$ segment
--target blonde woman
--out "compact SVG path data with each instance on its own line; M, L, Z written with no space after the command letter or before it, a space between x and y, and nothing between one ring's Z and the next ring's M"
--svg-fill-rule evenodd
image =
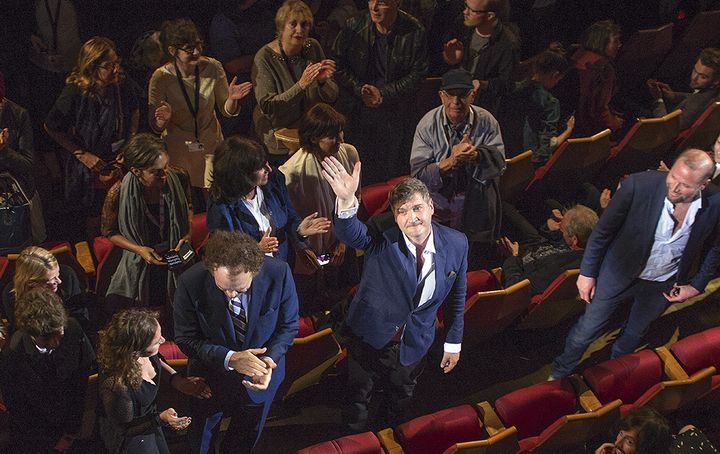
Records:
M79 54L77 64L66 80L66 85L45 120L45 130L63 148L68 151L65 174L65 199L69 207L76 207L79 215L67 216L68 221L75 219L77 223L69 227L70 240L74 240L95 237L99 232L96 222L88 226L85 220L99 217L105 192L99 183L99 176L115 158L126 140L138 130L139 112L136 87L122 77L120 62L114 43L106 37L93 37L83 44Z
M314 39L308 37L313 24L313 15L308 6L301 0L287 0L278 11L275 20L277 38L264 46L256 53L252 73L252 79L255 86L255 94L258 104L253 114L253 119L257 135L262 139L268 150L270 163L275 166L283 164L288 159L288 150L274 138L274 130L281 128L296 128L303 114L315 104L319 102L334 103L338 94L338 88L332 77L335 71L335 61L326 58L322 46Z
M211 397L210 389L200 377L185 377L179 374L158 355L160 346L164 341L156 313L139 309L130 309L114 315L105 329L99 332L97 359L99 370L99 392L102 403L100 413L100 433L107 449L113 454L123 453L134 454L169 454L161 425L166 425L175 430L184 430L191 422L190 417L179 417L174 409L169 408L159 413L156 404L158 389L164 376L164 383L169 384L182 393L204 399Z
M15 331L15 309L16 301L20 300L30 290L37 287L46 287L59 295L71 316L75 318L83 325L87 323L88 314L82 296L79 280L73 269L65 265L59 265L54 255L41 247L32 246L23 250L16 261L14 274L12 282L7 284L2 293L2 307L5 317L9 323L9 335Z
M177 19L163 23L159 37L163 50L170 61L156 70L150 79L148 97L150 126L154 131L163 135L171 161L174 165L185 169L189 172L194 194L193 205L200 211L205 207L201 189L205 187L205 171L206 155L212 155L216 147L224 138L215 111L219 111L226 117L236 116L241 108L238 101L251 92L252 83L238 83L236 77L228 84L224 69L219 61L202 55L203 44L195 24L188 19Z

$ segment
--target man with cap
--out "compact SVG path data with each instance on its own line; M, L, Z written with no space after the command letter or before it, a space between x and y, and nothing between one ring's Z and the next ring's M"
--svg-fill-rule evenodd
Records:
M463 231L471 243L471 256L478 256L477 246L494 244L499 236L501 210L498 186L498 178L505 168L503 140L497 120L486 110L472 104L475 94L471 74L463 69L453 69L443 75L439 94L442 105L428 112L417 125L412 146L410 163L412 175L426 184L431 194L435 207L435 217L438 222Z

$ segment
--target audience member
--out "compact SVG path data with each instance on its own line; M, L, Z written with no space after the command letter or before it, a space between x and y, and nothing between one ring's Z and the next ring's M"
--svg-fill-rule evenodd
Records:
M192 216L189 178L186 171L169 167L169 158L162 139L150 134L138 134L131 138L123 151L123 164L128 170L124 177L111 188L105 201L102 218L102 233L116 246L122 249L122 256L108 286L106 299L108 316L120 308L138 305L151 306L161 310L161 323L167 333L172 333L171 305L175 286L175 274L168 269L168 264L162 254L172 250L179 251L182 246L190 241Z
M581 298L589 303L584 314L568 334L564 352L554 360L551 378L565 377L573 371L588 345L598 337L614 311L629 298L633 300L628 319L622 333L612 346L612 358L632 352L640 342L651 323L663 313L669 303L680 302L700 294L716 272L720 247L716 243L718 223L720 219L720 199L704 190L709 183L714 169L713 162L705 151L690 149L680 155L668 173L652 171L632 175L625 179L601 217L586 246L577 283Z
M408 114L414 104L414 94L427 72L428 64L425 30L417 20L399 9L400 0L369 0L367 11L349 19L338 35L333 48L338 64L337 80L343 89L337 108L349 118L347 132L349 141L356 146L364 161L363 184L368 184L385 181L392 177L407 174L412 131L414 127L414 116Z
M300 121L299 132L301 147L279 170L284 174L291 202L301 217L317 212L321 217L332 218L335 206L335 195L321 174L322 170L321 162L325 157L332 156L342 164L347 172L351 172L359 158L357 150L352 145L343 143L345 122L345 118L328 104L317 104L308 111ZM358 282L358 268L354 249L348 248L337 237L330 228L327 232L310 237L307 241L309 247L319 259L323 257L324 266L321 262L297 261L295 268L295 273L302 310L307 311L309 306L317 308L328 308L344 297L348 289ZM360 188L358 187L355 195L360 200Z
M219 111L225 116L237 116L239 109L238 102L252 90L252 83L239 83L234 77L229 86L221 62L202 55L203 43L195 24L187 18L163 22L160 37L163 50L170 61L156 70L150 80L148 100L150 112L150 126L156 132L161 133L165 141L170 159L174 165L189 171L191 184L194 189L192 202L196 211L203 211L205 203L201 188L207 187L211 169L205 167L217 145L224 139L215 111Z
M618 424L618 431L615 442L604 443L596 449L595 454L614 454L618 453L627 454L680 454L703 453L711 454L718 452L703 433L693 425L687 425L682 428L677 435L672 435L668 421L655 410L647 406L643 406L628 411L621 419Z
M201 377L184 377L165 362L158 353L161 344L165 342L156 313L134 308L115 314L105 329L99 332L98 352L100 409L99 414L100 435L109 453L136 454L170 454L161 425L166 425L176 431L184 430L191 422L190 417L180 417L172 407L159 413L157 408L158 392L162 380L180 392L202 399L211 398L211 390Z
M553 151L569 137L573 130L575 122L573 115L568 119L564 131L559 133L561 114L559 102L549 90L555 87L568 70L569 64L563 55L557 52L546 50L533 58L533 69L531 77L517 84L513 90L504 99L497 116L503 131L503 137L508 157L513 157L527 150L532 150L531 160L536 167L544 165L549 159Z
M501 215L501 204L498 186L499 175L505 170L504 147L499 126L494 117L486 110L471 104L475 94L471 74L463 69L453 69L443 75L439 95L443 105L428 112L419 122L415 133L410 162L411 174L421 180L428 187L436 210L434 216L440 223L463 231L471 243L471 269L479 265L473 261L481 255L487 255L479 249L485 248L499 238Z
M533 295L542 293L561 273L567 270L579 268L587 241L598 220L598 215L591 209L582 205L576 205L565 212L559 222L558 229L562 236L562 244L556 244L539 234L529 223L525 229L526 236L523 245L504 237L499 241L507 256L502 266L502 279L504 287L508 287L525 279L529 279Z
M617 90L616 70L613 62L617 55L621 45L620 36L620 29L613 21L605 20L593 24L585 30L580 42L581 47L576 50L570 58L574 68L573 74L567 78L566 82L558 86L559 91L563 92L559 99L564 103L563 110L567 113L575 112L576 125L574 131L577 135L584 136L593 135L605 129L609 129L614 132L619 131L623 123L623 118L611 110L610 103Z
M255 56L253 78L255 85L255 93L258 104L253 115L256 133L262 139L270 154L271 164L278 166L287 160L289 150L273 135L278 128L296 128L298 123L304 112L318 102L335 102L338 94L338 88L333 78L335 70L335 61L325 58L325 54L317 41L308 35L313 24L313 16L307 5L300 0L287 0L278 11L275 18L277 38L260 49Z
M31 203L29 224L32 241L39 244L46 239L45 226L40 196L37 192L33 174L34 154L32 125L27 110L7 98L4 74L0 71L0 172L9 172L20 184L23 191ZM23 246L20 244L6 244L2 242L0 247Z
M325 49L330 49L338 33L348 19L358 13L358 9L355 0L302 0L307 4L311 11L314 18L315 27L311 35L317 38L321 45Z
M707 107L711 103L716 100L720 91L720 48L706 48L701 51L693 68L690 80L691 93L673 91L668 84L652 79L646 82L651 95L656 100L652 114L657 117L662 116L677 109L682 109L679 120L681 130L689 128Z
M369 402L376 384L383 384L384 394L379 417L372 419L378 427L394 427L404 419L404 412L411 400L417 381L425 366L425 357L434 339L436 313L441 304L445 303L443 315L447 329L440 367L445 374L451 372L459 360L463 330L463 314L465 299L468 244L466 238L459 232L432 222L433 202L426 186L419 179L409 178L395 185L389 194L390 207L396 224L383 232L373 231L356 218L358 202L355 196L360 178L360 163L356 163L352 174L347 173L341 163L332 156L323 161L323 175L336 194L335 233L342 242L365 252L363 277L359 288L349 304L341 334L348 336L348 378L344 419L351 430L359 432L366 430Z
M88 378L95 357L92 347L77 321L67 316L61 300L51 289L40 287L26 292L19 298L15 313L17 318L17 329L3 349L0 361L0 389L10 414L11 443L10 452L31 454L66 451L80 432Z
M443 60L450 65L460 65L471 73L476 94L474 103L494 113L500 102L500 98L512 89L512 77L519 60L520 46L518 37L503 23L502 13L507 7L506 0L466 0L463 13L464 27L462 31L458 31L457 36L445 43L443 49Z
M219 230L242 231L256 239L262 252L286 261L291 257L290 243L297 249L302 258L316 263L317 258L305 242L306 237L328 232L330 221L324 217L318 217L318 212L312 213L304 218L299 217L291 202L282 173L273 171L267 160L267 156L261 145L254 141L238 136L227 138L218 148L213 161L214 173L207 215L207 227L212 232Z
M715 166L712 178L712 183L716 186L720 186L720 170L720 136L714 141L712 147L712 154L715 164Z
M3 290L2 297L3 316L9 321L8 333L12 334L16 327L16 301L22 299L26 293L37 287L46 287L59 295L63 304L72 317L84 324L88 322L88 312L79 280L74 270L66 265L59 265L54 255L45 249L36 246L32 246L23 250L19 255L15 263L15 269L12 281L7 284Z
M81 48L77 64L66 80L66 84L45 121L45 129L52 138L67 151L64 169L65 187L65 200L74 215L66 217L72 224L69 240L93 238L99 233L98 220L106 191L100 184L100 174L109 169L126 140L138 130L139 107L135 88L121 74L120 61L113 42L104 37L94 37L87 41Z
M180 277L175 299L175 321L176 341L181 350L189 357L188 372L204 377L212 390L212 397L204 401L194 400L191 413L196 422L190 429L191 451L203 454L214 451L209 444L219 430L222 418L231 417L220 448L221 453L249 453L260 437L271 403L284 377L284 356L298 330L298 301L289 265L275 259L263 256L254 239L240 232L216 232L210 238L205 249L204 263L198 263Z

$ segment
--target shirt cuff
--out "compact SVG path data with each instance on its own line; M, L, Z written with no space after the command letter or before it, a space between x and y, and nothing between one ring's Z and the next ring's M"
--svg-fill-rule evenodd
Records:
M350 207L341 211L338 208L338 203L337 198L335 204L335 211L339 219L348 219L357 214L359 207L359 203L357 197L353 195L353 205Z
M224 367L226 371L235 370L229 366L229 361L231 357L235 352L236 351L229 350L224 360Z
M447 353L460 353L461 349L461 344L459 343L444 343L444 352Z

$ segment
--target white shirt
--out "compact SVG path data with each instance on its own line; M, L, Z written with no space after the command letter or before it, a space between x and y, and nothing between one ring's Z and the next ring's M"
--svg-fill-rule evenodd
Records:
M425 279L425 283L422 292L418 306L413 310L417 310L431 299L434 293L436 285L435 270L435 264L434 257L436 253L434 242L434 234L431 229L430 235L423 251L423 257L424 261L420 276L420 279ZM347 219L355 215L359 208L359 203L356 197L352 206L344 210L340 211L338 209L337 200L335 210L339 218L343 219ZM461 343L444 343L444 351L448 353L459 353L461 350ZM415 266L417 264L416 249L414 245L407 236L403 232L403 237L406 243L408 249L413 257Z
M270 227L270 220L268 216L272 215L264 204L264 194L260 187L256 187L255 196L252 200L248 200L243 196L242 201L248 209L258 224L260 232L266 232ZM266 253L265 255L273 257L273 253Z
M676 273L684 250L687 244L696 215L702 204L702 198L698 197L689 207L681 226L673 233L675 222L672 216L674 212L674 205L665 197L663 209L654 234L654 242L647 262L643 270L638 277L645 280L654 281L663 281L668 279Z

